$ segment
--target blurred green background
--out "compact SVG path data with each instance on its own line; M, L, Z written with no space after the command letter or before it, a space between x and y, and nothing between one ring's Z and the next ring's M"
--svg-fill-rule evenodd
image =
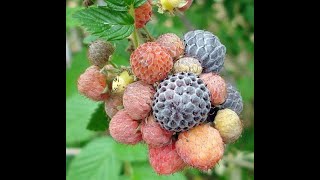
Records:
M188 179L192 180L225 179L237 180L246 179L254 179L253 165L254 157L254 4L253 0L241 0L237 1L227 0L195 0L190 8L183 14L172 16L165 14L159 14L154 5L152 20L147 24L147 28L154 37L169 32L174 33L181 37L191 29L201 29L209 31L218 36L220 40L227 48L227 53L225 61L225 67L221 74L226 80L235 84L241 93L244 101L244 109L240 117L244 123L244 131L241 138L235 143L227 146L223 160L213 169L208 172L203 172L190 168L170 176L157 176L149 165L147 157L147 150L145 145L132 146L122 145L115 142L104 132L89 131L86 127L91 118L105 118L100 114L94 113L97 109L103 107L99 103L93 102L78 94L77 89L77 78L89 65L86 55L89 39L85 38L88 34L79 27L71 16L73 12L81 8L82 0L67 0L66 13L66 109L66 174L68 180L97 179L140 179ZM115 41L116 51L112 58L113 62L124 65L129 65L129 53L124 51L128 44L127 40ZM103 3L102 0L96 3Z

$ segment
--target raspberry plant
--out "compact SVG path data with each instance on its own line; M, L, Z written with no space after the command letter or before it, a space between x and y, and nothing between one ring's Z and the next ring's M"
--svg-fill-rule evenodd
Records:
M203 30L185 31L178 35L171 32L159 34L150 31L146 27L152 19L154 9L158 7L158 13L165 17L180 16L191 7L193 0L105 0L104 4L100 5L93 1L83 1L84 7L73 13L73 17L86 32L85 43L89 45L88 61L95 69L94 76L86 77L85 73L80 76L78 84L78 91L87 99L79 104L92 103L90 100L101 102L90 105L95 110L87 124L87 130L106 133L107 137L97 138L87 145L71 164L67 179L112 179L137 178L142 170L153 179L160 178L154 174L169 175L174 172L175 176L165 176L174 179L185 179L184 175L179 171L188 172L193 167L204 171L215 168L215 164L224 156L223 148L217 151L211 140L221 138L218 131L229 132L232 133L230 128L225 131L221 125L217 130L213 123L216 115L210 114L210 107L216 112L233 105L229 101L225 103L223 98L218 102L212 94L226 94L225 86L217 84L209 79L203 82L199 77L204 73L220 73L224 63L226 48L215 35ZM180 136L189 132L199 132L203 136L194 135L193 144L179 146L179 152L176 152L176 141L181 142ZM121 52L131 54L124 66L120 65L117 55ZM164 106L164 111L159 114L157 97L162 94L165 101L169 100ZM239 119L243 106L241 101L237 101L239 108L233 113L234 117ZM206 132L200 129L204 126L217 133L211 137L206 137ZM196 82L188 82L186 78L180 78L180 75L194 75ZM204 153L208 158L198 159L194 156L198 153ZM138 86L132 90L131 85L138 82L144 83L143 87ZM165 112L171 114L162 121L158 119ZM241 134L242 130L232 137L232 142L236 141ZM205 99L205 103L196 103L196 96ZM88 132L85 138L90 139L98 134ZM202 150L197 148L202 142L209 145ZM150 164L138 165L136 162L149 160ZM177 82L169 82L171 77L175 76L179 78ZM201 83L201 95L194 83ZM190 88L180 88L182 82ZM75 104L79 96L75 96L73 101L69 100ZM95 76L99 77L99 82L95 83ZM122 42L125 46L120 47L118 42ZM110 162L113 168L106 168ZM242 96L237 92L238 100ZM183 153L195 151L195 154ZM219 147L224 145L219 140ZM231 94L228 100L233 101ZM173 107L175 110L165 111ZM176 85L173 89L169 85ZM197 108L203 111L196 112ZM202 96L204 91L207 96ZM148 157L147 146L149 153Z

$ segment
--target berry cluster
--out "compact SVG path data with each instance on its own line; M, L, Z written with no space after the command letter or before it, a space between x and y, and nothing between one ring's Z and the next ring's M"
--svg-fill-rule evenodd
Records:
M97 40L89 46L88 59L91 65L78 79L78 92L94 101L104 101L106 115L111 118L108 131L115 141L125 144L132 145L139 143L147 144L149 151L149 161L155 172L162 175L171 174L182 170L187 167L193 167L205 171L213 168L223 156L226 144L235 142L241 135L243 128L239 116L243 108L242 97L235 87L225 81L220 75L224 63L226 48L220 41L218 37L207 31L201 30L196 30L185 33L182 39L175 34L169 33L161 35L155 40L144 27L151 20L152 12L152 5L158 5L158 12L172 14L184 12L191 6L193 0L162 0L156 1L149 0L132 11L130 7L130 14L134 14L135 30L130 40L131 44L127 49L130 53L130 67L115 67L110 61L115 49L112 43L101 40ZM92 1L84 1L84 7L92 6ZM140 37L145 43L138 45Z
M147 143L149 150L149 162L157 174L171 174L179 171L189 166L203 170L208 170L214 167L223 156L225 144L235 142L240 136L242 132L242 123L239 116L243 108L241 95L231 84L226 82L219 74L224 64L226 49L217 37L210 32L201 30L186 32L182 41L177 35L170 33L159 36L155 41L143 43L132 52L130 58L130 67L116 69L109 62L110 57L114 51L112 44L100 40L91 44L88 53L88 59L92 65L78 78L78 91L94 101L104 101L106 114L111 118L109 129L110 134L117 142L132 145L139 143Z

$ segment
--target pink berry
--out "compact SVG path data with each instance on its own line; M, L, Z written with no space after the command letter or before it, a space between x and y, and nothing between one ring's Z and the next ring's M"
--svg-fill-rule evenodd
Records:
M149 146L149 160L150 164L155 171L157 173L161 175L166 175L174 173L180 171L184 169L186 165L184 162L177 153L176 151L175 142L172 143L163 147L155 148Z
M106 93L103 92L107 86L106 81L106 77L104 74L100 73L99 68L98 66L93 65L89 67L88 67L84 73L79 76L77 84L78 90L78 91L85 96L95 101L102 101L108 98L110 93L106 92Z
M128 114L126 110L122 109L115 114L111 120L109 126L110 135L117 141L124 144L132 144L132 145L136 144L142 140L142 135L140 131L138 130L139 122L131 118Z
M172 139L173 132L171 132L161 128L159 124L156 122L155 121L153 116L151 114L146 121L142 121L141 130L142 134L142 138L149 146L154 147L161 147L170 143L171 143Z
M151 110L152 100L155 93L154 87L141 81L137 81L137 82L132 83L127 86L124 92L123 99L123 105L126 110L131 118L137 120L145 119L149 114Z

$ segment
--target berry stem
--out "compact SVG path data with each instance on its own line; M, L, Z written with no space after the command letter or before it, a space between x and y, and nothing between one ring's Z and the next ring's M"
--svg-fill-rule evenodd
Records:
M113 66L113 67L118 68L118 65L111 61L108 62Z
M185 14L177 10L175 12L184 25L187 29L189 31L196 29L192 26L192 25L190 21L186 18Z
M133 35L133 42L135 49L139 46L139 42L137 30L138 29L134 28Z
M151 41L155 41L155 39L150 33L144 25L143 29L147 35L149 40Z
M132 34L131 35L131 36L133 40L134 49L135 49L139 46L139 42L138 35L136 27L134 27L134 30ZM135 18L135 15L133 3L130 7L129 12L132 17Z
M108 76L108 72L107 71L105 68L102 68L100 71L100 73L105 74L103 75Z

